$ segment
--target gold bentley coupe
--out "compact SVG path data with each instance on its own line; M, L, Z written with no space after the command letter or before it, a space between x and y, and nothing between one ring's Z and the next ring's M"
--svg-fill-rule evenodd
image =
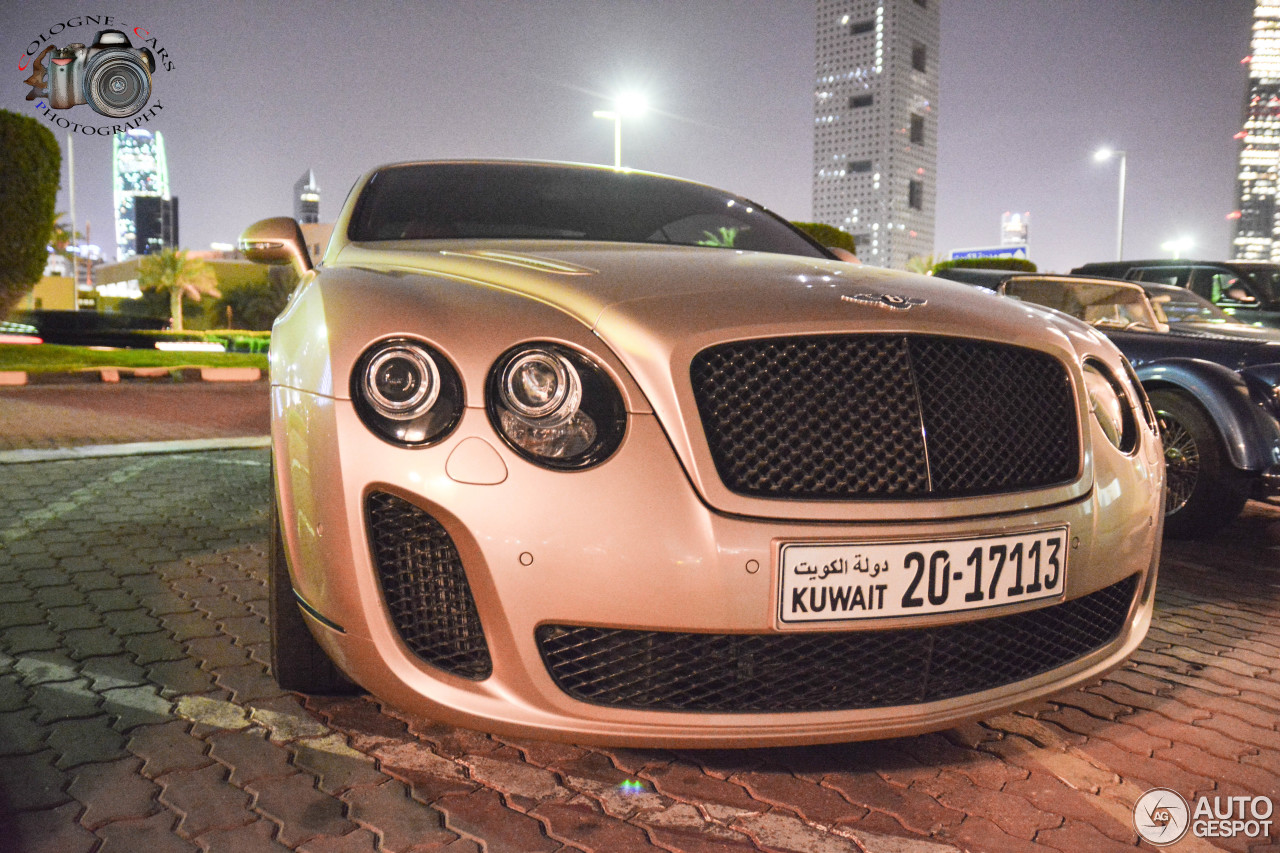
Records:
M270 357L275 506L270 567L274 675L285 688L322 693L354 683L396 706L444 722L498 733L592 744L700 747L767 746L882 738L943 728L1044 696L1117 667L1140 643L1150 623L1163 520L1164 466L1154 416L1126 360L1100 333L1069 317L960 284L858 265L748 199L685 180L610 168L535 162L457 161L383 165L356 182L321 259L312 259L293 219L266 219L245 230L240 246L255 261L294 264L301 281L274 327Z

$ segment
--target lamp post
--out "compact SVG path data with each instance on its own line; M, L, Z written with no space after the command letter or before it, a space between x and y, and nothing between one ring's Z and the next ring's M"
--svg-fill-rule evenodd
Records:
M1123 260L1123 241L1126 171L1127 155L1124 150L1114 150L1108 147L1104 147L1095 152L1094 159L1098 162L1104 162L1114 157L1119 157L1119 196L1117 222L1117 260Z
M621 168L621 132L622 118L638 116L647 109L647 104L643 96L635 94L626 94L615 99L615 107L611 110L598 110L593 112L593 117L606 119L614 121L614 168Z

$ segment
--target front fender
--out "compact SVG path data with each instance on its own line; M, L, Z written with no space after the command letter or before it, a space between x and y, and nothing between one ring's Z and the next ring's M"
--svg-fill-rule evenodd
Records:
M1271 363L1251 366L1241 370L1240 374L1249 389L1252 398L1256 401L1274 417L1280 418L1280 364Z
M1198 359L1184 358L1147 363L1135 371L1147 392L1159 389L1177 389L1189 395L1206 410L1217 429L1232 465L1243 472L1260 472L1280 462L1280 423L1251 400L1246 382L1235 371L1218 364Z

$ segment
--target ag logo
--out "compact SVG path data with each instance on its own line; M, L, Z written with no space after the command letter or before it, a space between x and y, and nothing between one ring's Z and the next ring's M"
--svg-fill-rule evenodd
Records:
M1189 827L1190 810L1184 798L1174 791L1163 788L1156 788L1148 791L1140 797L1134 807L1133 818L1135 828L1143 840L1155 846L1167 846L1175 843L1183 838Z
M840 295L841 301L870 305L891 310L908 310L915 306L927 304L927 299L910 297L894 294L885 294L866 292L860 292L849 295Z

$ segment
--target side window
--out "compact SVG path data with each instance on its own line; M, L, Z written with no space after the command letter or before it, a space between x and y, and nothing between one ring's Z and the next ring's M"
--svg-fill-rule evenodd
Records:
M1126 277L1135 280L1177 286L1188 286L1188 270L1185 268L1162 266L1160 267L1141 267L1131 270Z
M1191 269L1189 282L1186 286L1198 295L1215 303L1219 301L1222 292L1225 276L1219 271L1207 268Z
M1220 302L1227 305L1240 306L1256 305L1258 300L1247 283L1242 279L1227 273L1215 273L1213 277L1215 295L1209 298L1216 303Z

